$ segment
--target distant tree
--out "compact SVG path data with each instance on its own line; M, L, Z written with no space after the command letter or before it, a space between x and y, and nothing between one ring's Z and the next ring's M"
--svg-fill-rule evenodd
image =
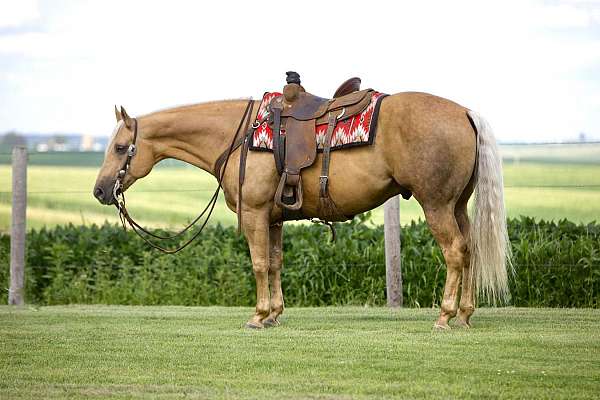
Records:
M26 146L27 144L26 138L18 133L13 131L11 131L6 133L0 137L0 148L3 151L11 151L14 146Z
M585 132L580 132L578 138L580 143L581 142L586 142L587 140L587 136Z

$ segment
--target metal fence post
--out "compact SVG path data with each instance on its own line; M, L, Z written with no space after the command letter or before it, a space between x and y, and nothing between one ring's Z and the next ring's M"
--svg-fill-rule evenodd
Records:
M402 307L403 303L403 290L402 285L401 262L400 222L399 196L394 196L386 201L384 208L384 231L385 247L386 271L387 303L389 307Z
M24 305L24 281L26 222L27 184L27 149L22 146L17 146L13 148L12 157L12 208L10 270L10 286L8 299L8 303L12 305Z

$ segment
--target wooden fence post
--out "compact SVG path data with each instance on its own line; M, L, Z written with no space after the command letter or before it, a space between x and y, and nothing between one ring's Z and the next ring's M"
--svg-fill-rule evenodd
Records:
M386 201L384 208L384 231L385 247L386 271L387 303L389 307L402 307L403 303L403 290L402 285L401 262L400 222L399 196L394 196Z
M10 268L10 286L8 299L8 303L12 305L24 305L24 282L25 252L26 220L27 184L27 149L22 146L15 146L12 152L12 210Z

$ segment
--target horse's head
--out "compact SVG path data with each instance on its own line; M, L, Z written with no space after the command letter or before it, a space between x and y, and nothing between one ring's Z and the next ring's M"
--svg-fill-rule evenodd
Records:
M142 137L138 125L138 121L134 118L129 117L122 106L120 110L115 107L117 124L106 148L104 162L98 174L93 193L100 203L108 205L116 202L115 194L118 189L124 191L137 180L147 175L151 170L155 161L152 147L150 143Z

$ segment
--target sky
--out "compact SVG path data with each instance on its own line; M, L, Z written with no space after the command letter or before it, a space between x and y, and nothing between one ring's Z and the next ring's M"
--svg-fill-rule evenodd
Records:
M130 115L138 115L171 106L221 99L259 97L265 91L282 89L286 70L298 71L307 90L321 96L331 95L340 82L352 76L362 77L363 85L383 92L422 91L445 97L481 113L490 121L500 141L562 141L576 138L581 132L600 141L600 1L325 1L132 1L0 0L0 132L12 130L27 133L80 133L109 136L115 124L113 105L124 105Z

